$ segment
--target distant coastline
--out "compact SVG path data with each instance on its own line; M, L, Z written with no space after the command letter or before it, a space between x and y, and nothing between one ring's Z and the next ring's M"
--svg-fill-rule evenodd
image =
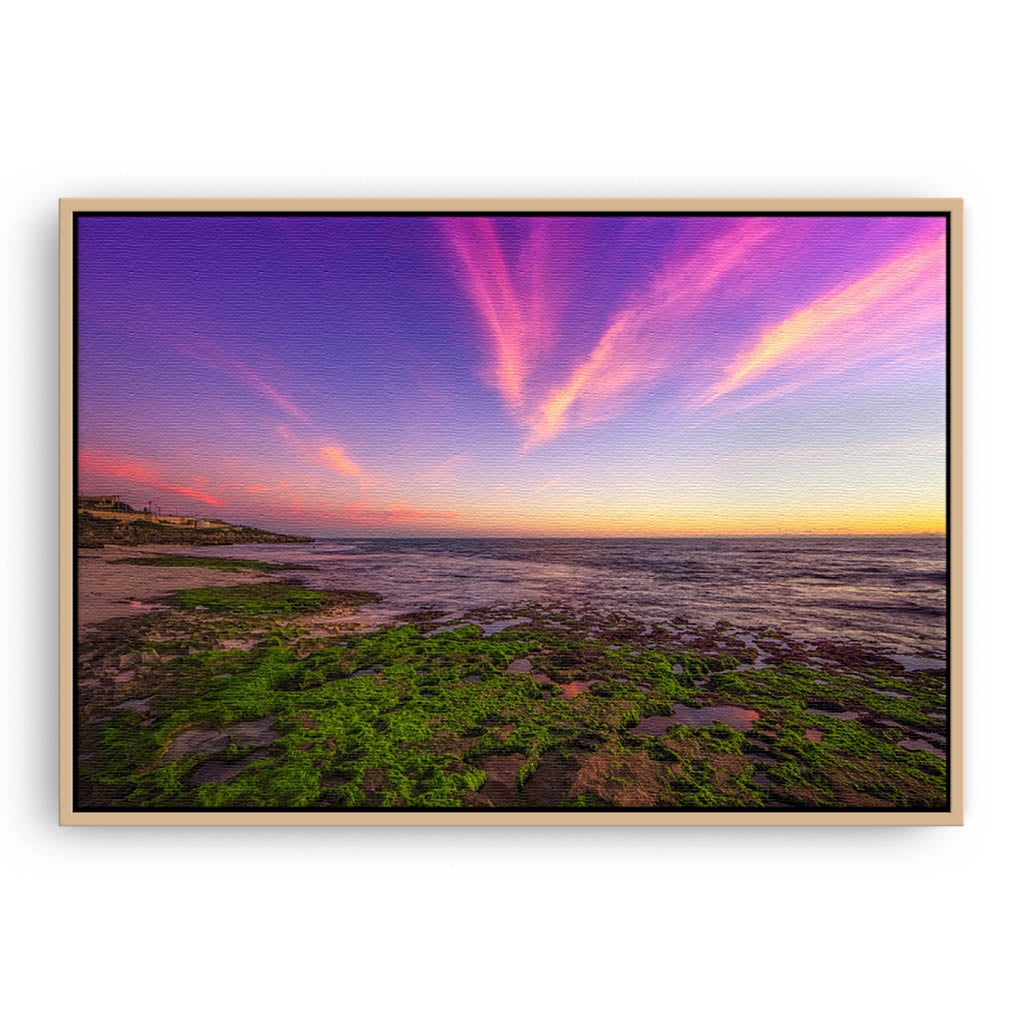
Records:
M145 544L212 545L255 543L307 543L313 539L307 536L280 534L252 527L227 523L220 520L176 515L164 515L134 508L112 496L97 497L79 496L77 509L78 547L95 548L110 544L133 546Z

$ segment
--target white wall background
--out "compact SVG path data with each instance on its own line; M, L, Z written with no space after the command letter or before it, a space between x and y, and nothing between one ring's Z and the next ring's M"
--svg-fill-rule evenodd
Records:
M1015 1013L1020 952L1021 611L1022 219L1020 9L1012 4L926 2L667 4L645 3L313 3L115 2L11 4L4 12L2 175L3 514L3 911L8 980L0 991L11 1020L136 1021L326 1019L666 1020L1003 1020ZM968 826L941 830L60 830L57 826L57 196L213 195L964 196L967 201L967 544Z

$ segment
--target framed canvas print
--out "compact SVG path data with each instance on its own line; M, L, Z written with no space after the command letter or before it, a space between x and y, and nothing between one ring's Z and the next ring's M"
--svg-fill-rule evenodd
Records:
M962 821L961 326L962 203L958 200L72 200L61 201L61 822L72 824L957 824Z

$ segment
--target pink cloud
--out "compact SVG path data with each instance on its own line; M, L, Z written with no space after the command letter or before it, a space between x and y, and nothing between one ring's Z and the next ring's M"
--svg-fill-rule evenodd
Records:
M541 217L530 224L515 266L503 251L492 221L480 218L451 218L438 221L456 257L459 278L487 329L487 379L501 394L507 408L527 430L526 448L547 442L566 429L583 426L613 416L638 393L660 380L667 366L677 363L686 342L685 322L704 305L727 277L749 273L748 256L778 229L773 219L740 219L706 243L669 261L648 287L625 302L610 318L606 328L582 354L567 364L558 342L576 327L562 324L565 295L558 283L569 275L571 244L552 245L550 222ZM558 248L563 263L554 267L552 249ZM544 385L555 376L557 383ZM547 359L557 353L558 361Z
M297 496L285 506L264 509L264 513L284 518L293 515L300 515L303 522L326 527L357 526L375 527L418 522L442 522L460 519L460 513L454 510L434 509L419 507L401 501L387 504L375 503L360 500L350 501L313 500L309 495Z
M344 475L359 477L363 471L345 452L341 446L335 445L321 447L320 452L327 462Z
M208 367L233 378L267 399L279 408L306 424L311 422L310 417L297 404L250 365L236 358L221 346L208 339L194 335L187 341L181 337L174 337L168 342L172 347Z
M855 280L838 286L751 338L722 369L718 379L690 404L695 411L737 394L737 400L727 406L735 412L781 396L804 386L870 363L883 362L896 366L936 357L942 350L933 344L921 351L922 331L942 329L945 318L945 238L933 230L916 239L910 247Z
M92 450L82 450L78 457L80 473L92 475L99 478L114 479L147 486L165 492L189 498L216 507L221 505L221 501L198 488L203 486L203 481L195 477L192 482L195 487L173 480L174 472L156 463L139 457L121 453Z
M504 252L493 222L486 218L440 218L437 223L455 258L453 270L486 327L489 346L484 373L486 381L500 393L507 408L514 411L528 404L527 389L542 357L553 348L557 340L558 322L567 295L557 285L561 272L552 262L572 250L568 245L555 246L555 234L563 241L571 226L544 218L531 219L526 229L526 236L515 261Z
M735 225L688 255L670 263L647 289L622 307L588 354L575 365L564 382L552 388L529 419L530 429L527 448L546 442L570 427L584 426L615 415L634 392L658 382L669 365L677 366L684 355L689 341L685 327L688 318L701 309L726 277L738 270L742 272L751 253L776 231L771 220L752 218L737 221Z
M572 244L552 245L545 217L527 226L514 258L502 246L493 221L479 218L445 218L438 222L454 253L457 274L486 327L485 378L501 394L508 412L525 430L524 451L545 444L564 432L613 418L638 399L671 380L682 380L690 395L687 407L693 412L742 390L744 406L782 396L812 381L881 358L907 361L912 331L942 323L944 232L936 222L923 222L912 243L900 253L885 248L873 267L864 266L872 250L865 246L858 278L834 288L827 257L815 256L814 244L823 237L837 261L845 260L841 238L819 219L797 220L773 217L745 217L725 222L696 246L690 245L669 257L656 277L616 307L588 345L585 327L563 318L565 282L571 275ZM728 331L721 345L706 325L743 319L752 294L767 297L763 317L783 316L736 351ZM824 293L807 301L805 282L821 280ZM785 295L799 295L787 309ZM555 267L552 249L564 263ZM876 244L887 246L884 230Z
M297 436L283 424L278 424L277 432L302 459L317 466L327 465L340 474L357 480L361 489L382 483L382 479L367 470L352 458L345 447L336 440L324 438L317 440L309 440Z
M514 408L522 405L528 346L525 315L511 280L508 266L491 222L483 218L450 218L440 221L442 229L461 263L463 274L462 282L488 329L493 343L492 362L488 369L491 384L499 390L508 406Z

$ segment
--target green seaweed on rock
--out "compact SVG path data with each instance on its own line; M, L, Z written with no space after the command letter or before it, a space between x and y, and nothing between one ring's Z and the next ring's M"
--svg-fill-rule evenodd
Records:
M900 745L935 725L945 706L945 681L938 676L897 677L878 668L856 672L788 659L764 668L714 651L709 631L696 650L667 630L641 631L624 620L600 622L572 613L526 607L515 610L526 621L487 636L479 624L457 624L431 636L429 617L367 631L316 632L316 616L337 616L377 598L374 594L266 584L186 589L175 596L173 609L139 617L83 644L80 657L97 684L80 690L78 789L81 806L188 808L520 807L941 807L945 801L946 765L940 756ZM751 726L743 732L718 722L695 728L684 723L685 711L718 706L751 711ZM653 736L637 729L648 719L669 723Z

